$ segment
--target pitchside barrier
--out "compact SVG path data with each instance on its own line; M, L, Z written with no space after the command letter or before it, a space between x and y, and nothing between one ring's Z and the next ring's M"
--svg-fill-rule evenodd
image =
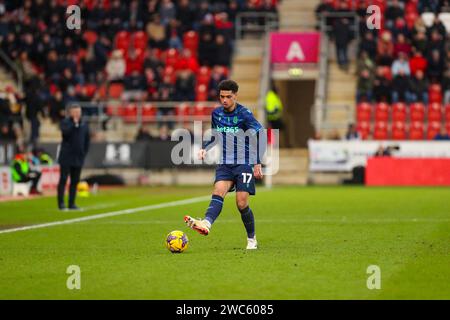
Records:
M355 168L365 168L365 179L366 185L419 185L450 186L450 141L358 141L354 140L346 141L322 141L310 140L308 144L309 150L309 172L327 172L331 173L350 172ZM381 149L388 152L389 156L376 157L375 153Z

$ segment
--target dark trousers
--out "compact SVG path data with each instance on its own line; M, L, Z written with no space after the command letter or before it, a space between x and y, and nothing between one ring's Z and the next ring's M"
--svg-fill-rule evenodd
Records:
M20 179L22 180L18 181L19 183L32 182L31 190L37 190L37 187L41 176L41 172L31 170L26 176L25 179Z
M58 205L63 207L64 203L64 196L66 183L69 176L70 176L69 197L69 207L74 206L75 204L76 193L77 189L77 185L80 179L81 167L65 166L60 166L60 177L58 185Z

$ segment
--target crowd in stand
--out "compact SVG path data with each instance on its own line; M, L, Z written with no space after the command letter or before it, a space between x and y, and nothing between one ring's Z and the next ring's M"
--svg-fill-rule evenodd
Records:
M359 30L359 41L357 65L357 105L367 103L386 104L388 109L378 112L382 116L378 117L375 109L375 121L380 120L378 124L386 127L386 122L390 120L390 105L403 103L407 106L420 102L425 108L432 103L436 103L440 106L450 105L450 56L449 25L445 26L444 21L450 24L450 0L357 0L323 0L316 10L319 19L325 13L339 13L345 16L328 18L327 23L330 27L330 36L335 39L338 63L344 69L348 69L347 46ZM368 22L374 22L367 10L369 4L378 5L381 10L382 18L379 29L369 27ZM366 139L371 130L372 111L362 112L358 108L357 113L363 116L357 120L363 122L362 135ZM426 135L429 139L436 133L442 134L438 115L432 119L435 127ZM359 17L359 28L353 28L352 18L346 15L353 12ZM385 127L379 130L380 134L373 137L386 140L389 136ZM398 139L405 138L404 123L396 123L399 127ZM422 121L427 117L421 116L410 121ZM420 130L416 138L424 137ZM448 13L445 19L441 13ZM426 109L420 112L426 113Z
M39 127L38 114L51 117L55 122L60 121L64 114L65 106L72 101L94 101L117 98L135 101L189 101L215 99L218 82L226 76L231 63L235 30L234 20L238 12L247 11L276 12L277 0L133 0L129 1L111 0L92 0L78 1L56 0L26 0L8 1L0 0L0 47L23 73L25 86L23 96L16 95L19 104L26 106L26 114L32 126L31 143L38 138ZM22 122L6 114L7 104L12 111L10 92L5 92L0 98L1 129L2 136L14 136ZM67 6L74 3L81 7L81 29L66 28ZM201 72L208 74L206 79L202 84L197 81ZM119 88L119 93L110 91L111 84L117 84L111 88Z

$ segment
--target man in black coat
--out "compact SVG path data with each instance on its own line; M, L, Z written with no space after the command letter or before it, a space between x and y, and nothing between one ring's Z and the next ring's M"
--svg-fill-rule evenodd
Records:
M72 105L68 111L68 117L62 120L60 127L62 132L62 141L60 149L58 161L60 165L60 178L58 186L58 206L60 210L65 210L64 197L65 185L70 174L69 201L69 210L75 210L79 209L75 204L77 185L80 179L81 170L84 162L85 157L88 151L90 143L90 137L88 125L81 121L81 107L78 105Z

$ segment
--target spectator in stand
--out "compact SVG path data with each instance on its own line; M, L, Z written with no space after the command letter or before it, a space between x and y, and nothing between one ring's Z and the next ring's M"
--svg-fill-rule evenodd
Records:
M427 79L424 76L424 75L423 71L419 70L418 70L415 75L411 80L410 93L410 102L421 102L425 104L428 104L428 88L429 84Z
M349 19L345 18L340 18L335 20L333 30L335 41L337 58L339 66L343 69L347 69L349 64L348 55L348 46L351 40L351 36L350 23Z
M110 58L107 63L106 68L107 78L109 82L122 82L125 74L126 68L126 63L124 59L123 58L123 54L121 50L116 49L112 53Z
M428 44L428 39L425 32L423 31L419 31L413 38L413 42L412 40L413 47L414 47L423 54L425 54L427 50Z
M445 27L445 26L441 20L438 15L435 15L433 22L433 24L428 28L427 29L427 37L430 38L432 37L433 32L437 32L440 36L441 39L445 39L447 35L447 31Z
M420 70L424 72L426 71L427 65L427 60L425 59L420 51L413 48L413 56L409 61L411 74L416 74L417 71Z
M325 14L334 12L333 0L321 0L321 1L315 10L316 18L316 30L319 30L321 26L321 22L322 16L327 15ZM332 19L327 17L326 21L326 25L330 27L332 26Z
M133 100L139 100L141 99L144 92L147 88L146 81L146 79L143 74L136 70L134 71L133 71L131 75L126 76L124 82L125 90L123 94L123 99L126 100L132 99Z
M216 50L215 48L215 44L212 37L212 34L208 32L204 32L202 36L201 40L199 44L198 51L199 63L202 65L208 66L212 66L214 62Z
M445 70L445 62L443 58L441 56L440 51L436 50L431 51L431 55L428 59L427 68L427 74L429 78L432 82L441 82L443 73Z
M394 26L396 19L404 16L404 10L402 4L397 0L393 0L390 2L388 2L386 9L384 13L385 23L385 27L388 29L392 29Z
M218 97L218 86L220 82L226 79L223 73L221 72L220 67L217 66L212 69L211 75L208 86L209 89L208 94L208 100L211 101L216 101Z
M163 77L163 81L159 86L159 91L158 96L160 101L170 101L174 99L174 96L175 88L172 82L171 77L172 76L167 75Z
M450 68L446 68L448 69L446 70L442 81L442 92L444 93L443 96L443 102L445 105L450 104Z
M373 91L376 102L388 102L388 104L391 100L391 81L385 77L383 69L380 67L378 67L376 72L376 76L374 82Z
M395 103L400 101L409 103L410 102L411 102L410 92L411 82L409 77L405 74L403 70L400 69L398 75L394 77L392 84L392 102Z
M195 78L193 73L189 69L185 69L178 73L175 85L175 101L195 101Z
M154 15L152 21L147 24L146 29L147 34L150 47L153 48L157 48L163 50L165 50L167 47L166 30L165 26L161 23L160 16L158 15Z
M366 51L371 59L375 61L377 54L377 43L374 38L374 34L372 32L368 31L364 34L364 37L360 43L359 50L359 52Z
M370 102L372 101L373 91L373 78L372 78L368 69L363 69L360 74L358 81L357 88L357 101L359 102L363 101Z
M149 141L153 140L153 138L149 132L148 128L141 126L138 130L138 132L135 138L135 141L139 142L140 141Z
M226 41L224 36L220 34L218 34L215 39L216 49L214 64L217 65L229 67L231 62L231 55L232 53L230 45Z
M410 37L410 31L407 25L406 26L406 21L402 18L400 17L396 19L394 26L392 29L389 29L391 32L394 40L395 39L397 38L399 34L403 34L405 37L409 39Z
M440 0L419 0L418 3L418 9L419 13L430 12L432 12L437 13L440 7L439 4Z
M14 142L18 139L17 138L14 132L8 122L0 122L0 141L3 142Z
M57 90L50 100L50 116L53 122L59 124L59 123L65 116L65 106L63 98L63 95L60 89L57 89Z
M409 63L407 59L407 55L406 54L401 52L399 55L398 59L397 59L393 62L391 70L392 72L393 77L394 77L400 73L401 70L405 75L409 76L411 73Z
M164 63L158 57L157 53L157 49L147 49L145 53L145 58L143 64L143 68L146 69L151 68L155 73L156 74L162 74L164 67Z
M234 37L234 23L229 20L228 15L225 11L220 13L216 14L216 18L215 25L217 32L223 35L225 38L227 42L231 42Z
M377 46L377 63L378 65L387 66L391 66L393 60L394 46L392 40L392 36L390 32L388 31L384 31L381 35L378 41Z
M160 80L158 73L155 73L153 69L151 68L146 68L144 72L145 72L146 83L147 87L147 98L151 99L152 100L158 100L158 87Z
M361 74L361 73L365 68L369 71L371 79L375 77L375 72L376 66L374 62L370 57L366 51L361 51L357 63L357 75Z
M397 58L398 58L400 53L404 53L407 56L409 56L411 52L411 45L408 43L404 34L401 33L397 35L397 40L395 44L394 45L394 57Z
M174 20L176 17L176 8L174 4L171 0L162 0L160 4L159 10L159 14L161 19L161 23L164 25L168 24L170 20Z
M345 135L345 139L348 140L361 140L361 135L357 130L355 125L353 124L349 124L347 131Z
M427 47L427 54L430 55L432 51L437 50L439 51L442 56L444 56L446 52L445 47L445 37L441 37L443 36L436 30L431 31L431 37L428 37L429 39Z
M176 18L181 24L181 29L182 33L184 33L193 29L193 27L195 20L195 13L189 2L189 0L180 0L176 9Z
M433 139L439 141L450 140L450 136L446 131L444 127L442 127L441 126L440 131Z
M174 29L173 29L168 40L168 47L172 49L175 49L179 51L183 48L183 45L181 40L176 30Z

